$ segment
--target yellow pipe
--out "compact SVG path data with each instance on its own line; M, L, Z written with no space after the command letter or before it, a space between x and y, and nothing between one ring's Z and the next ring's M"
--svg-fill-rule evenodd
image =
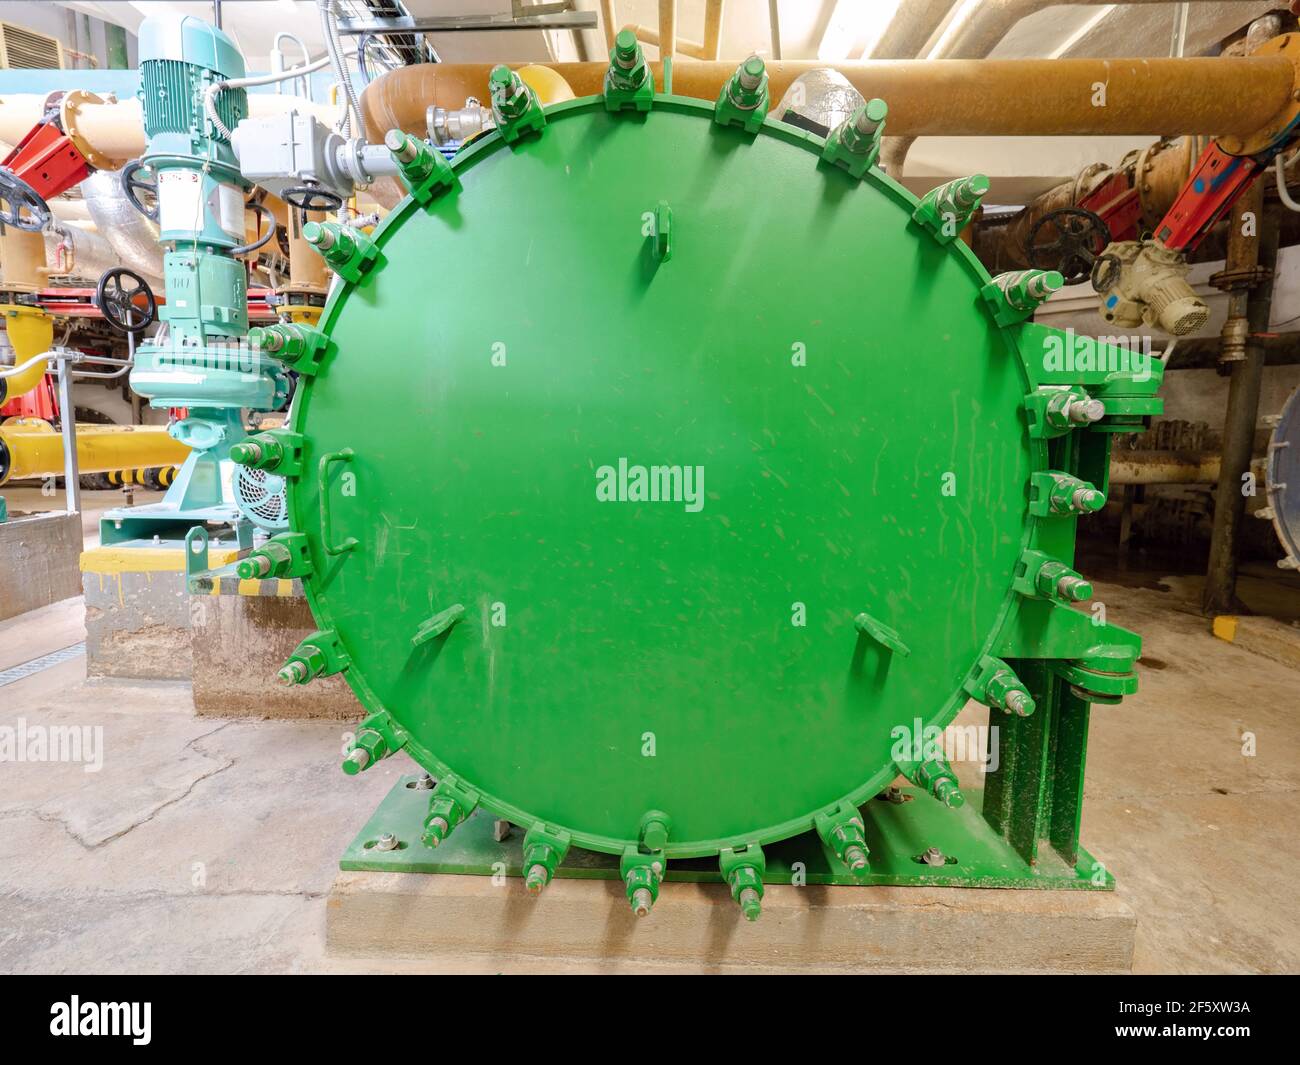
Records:
M188 456L190 449L172 438L162 426L109 426L88 424L77 426L77 449L79 470L84 473L178 465ZM0 486L11 480L63 475L64 467L62 435L41 419L12 419L0 425Z
M4 317L4 325L15 357L14 366L19 365L52 348L54 320L40 308L14 304L0 304L0 312ZM40 361L15 376L0 379L0 404L27 394L40 383L47 370L46 362Z

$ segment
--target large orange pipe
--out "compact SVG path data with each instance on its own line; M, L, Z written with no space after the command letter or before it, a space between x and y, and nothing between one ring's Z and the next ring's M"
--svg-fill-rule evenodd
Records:
M1286 115L1297 87L1296 66L1284 55L1233 58L925 60L872 61L834 64L865 97L880 96L889 104L888 130L891 135L930 136L1154 135L1180 133L1246 136L1274 127ZM376 79L362 94L361 107L369 138L376 141L391 127L421 133L428 105L459 108L468 95L486 99L489 64L426 64L395 69ZM673 93L713 101L736 67L730 62L684 61L673 66ZM548 65L568 81L577 97L601 93L606 63L558 63ZM811 61L775 61L768 64L771 97L778 100L797 76L828 64ZM661 64L653 63L657 83L662 84Z

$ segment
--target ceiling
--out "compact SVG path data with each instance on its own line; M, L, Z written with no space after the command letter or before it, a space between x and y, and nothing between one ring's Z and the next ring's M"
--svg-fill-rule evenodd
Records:
M1168 55L1178 3L1108 4L1089 2L1067 5L1044 3L1041 10L1018 23L992 53L995 57ZM839 50L857 56L877 38L901 0L778 0L783 56L792 59L828 58ZM511 62L602 57L604 46L602 33L543 32L530 30L433 34L429 38L444 60L468 62L499 60ZM323 40L314 1L308 0L222 0L222 23L248 57L250 69L264 69L277 31L289 30L299 36L314 56L323 53ZM1206 50L1257 15L1285 5L1279 1L1204 0L1190 4L1187 54ZM739 59L753 52L771 54L768 0L727 0L720 47L723 59ZM123 25L133 33L147 13L170 9L212 19L213 3L181 0L73 0L60 5ZM404 0L413 15L497 14L510 10L510 0ZM621 24L657 25L659 0L615 0L616 17ZM678 36L697 41L701 38L705 0L679 0ZM578 0L579 9L599 12L598 0ZM957 0L957 4L979 4L981 0Z

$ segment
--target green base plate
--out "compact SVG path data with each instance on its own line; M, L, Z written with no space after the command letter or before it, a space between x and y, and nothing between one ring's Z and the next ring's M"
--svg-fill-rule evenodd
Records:
M952 811L916 788L902 788L894 801L879 797L862 808L872 871L863 879L855 878L812 832L765 847L767 884L917 885L951 887L1113 890L1113 877L1080 848L1078 864L1071 867L1045 844L1037 863L1028 865L1007 841L995 833L981 815L982 790L964 790L968 803ZM522 876L522 830L514 825L503 842L494 840L492 814L478 809L435 850L422 845L421 838L430 792L418 787L419 776L404 776L389 793L339 861L342 871L360 871ZM557 870L558 878L619 880L619 857L574 848ZM716 859L672 860L666 876L667 881L720 882ZM943 866L925 864L920 856L934 846L947 858ZM396 837L397 847L382 851L375 845L385 833Z

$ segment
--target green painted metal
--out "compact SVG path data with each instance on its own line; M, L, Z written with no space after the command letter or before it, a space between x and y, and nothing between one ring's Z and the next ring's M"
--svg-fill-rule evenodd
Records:
M1026 559L1072 563L1075 522L1105 490L1111 412L1130 425L1158 408L1159 364L1116 367L1119 351L1093 342L1081 364L1057 357L1063 334L1024 321L1056 281L1038 272L992 281L967 246L914 223L920 201L871 165L885 110L869 108L826 141L768 119L755 132L717 122L713 104L659 93L649 111L609 109L605 95L546 110L498 72L493 97L511 127L477 140L451 163L457 181L403 202L373 235L374 267L336 285L319 326L326 341L316 374L300 382L288 429L301 437L301 470L288 476L291 528L306 538L312 572L303 580L315 617L349 655L344 675L386 739L348 762L358 772L400 747L440 780L408 856L451 847L488 814L562 834L573 849L617 855L633 908L647 909L679 861L764 849L770 869L781 842L814 830L859 880L897 875L906 843L859 812L903 770L946 799L956 790L946 763L895 755L897 728L946 726L971 695L986 700L1018 750L989 780L990 804L926 801L953 834L1017 856L1000 882L1076 884L1087 703L1130 685L1138 638L1075 609ZM1051 436L1031 431L1034 394L1083 388L1103 409Z
M986 794L977 788L967 792L967 805L950 810L918 789L903 787L893 792L893 801L882 796L868 801L862 810L866 838L872 850L871 870L863 877L854 876L813 833L803 833L766 846L751 859L763 861L762 884L780 884L1114 890L1113 876L1081 847L1072 863L1050 850L1032 865L1019 855L1014 845L995 831L980 813ZM419 843L430 790L422 790L418 775L404 775L343 853L340 869L358 871L524 876L525 830L516 828L500 843L493 837L493 815L479 808L435 850ZM555 878L621 880L616 856L571 848L551 873ZM685 859L668 864L666 882L721 882L726 880L716 859ZM936 867L917 860L932 847L954 861ZM385 835L393 835L392 850L381 849L380 842Z

